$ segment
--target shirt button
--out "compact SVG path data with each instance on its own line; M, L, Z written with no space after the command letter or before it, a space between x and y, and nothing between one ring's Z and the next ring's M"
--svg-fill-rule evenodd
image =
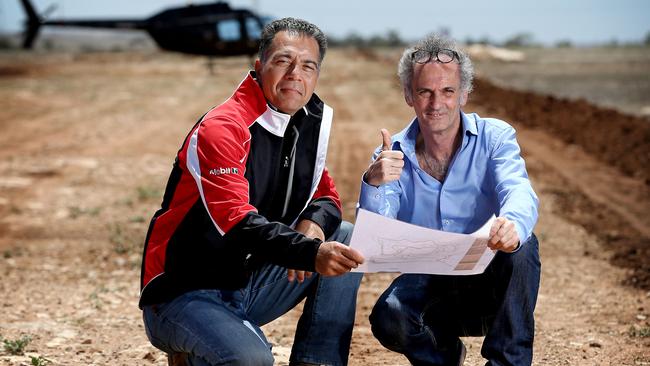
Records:
M377 199L379 199L381 197L380 194L375 194L374 198Z
M450 221L445 219L444 221L443 219L443 225L448 226L450 223Z

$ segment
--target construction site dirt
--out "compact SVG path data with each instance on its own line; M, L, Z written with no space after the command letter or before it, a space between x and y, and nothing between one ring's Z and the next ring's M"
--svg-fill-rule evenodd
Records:
M149 220L160 204L163 190L176 153L189 129L205 111L229 97L250 66L247 58L216 59L213 74L207 72L204 59L152 51L148 52L66 53L3 53L0 57L0 323L0 339L10 341L31 337L21 356L0 348L0 365L30 365L30 358L42 357L57 365L167 365L166 356L147 342L138 305L141 253ZM506 120L515 127L533 186L540 198L540 217L535 231L540 241L542 277L536 312L535 365L650 365L650 121L645 117L578 100L511 88L491 78L477 65L479 75L465 111ZM406 104L395 73L399 51L332 49L326 57L316 91L335 111L327 164L342 199L345 219L353 222L361 175L369 164L372 152L381 142L380 127L397 133L414 117ZM350 365L407 365L407 359L382 347L371 333L367 317L376 299L397 274L365 274L360 290L350 360ZM264 327L279 366L287 364L300 307ZM464 338L468 351L466 365L484 364L480 354L482 338Z

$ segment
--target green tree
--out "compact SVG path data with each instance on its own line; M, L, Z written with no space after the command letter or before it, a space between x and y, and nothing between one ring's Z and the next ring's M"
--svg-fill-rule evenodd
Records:
M362 47L365 45L365 41L362 36L355 32L353 32L349 34L342 40L342 44L346 46Z
M505 41L504 44L505 47L529 47L534 45L534 38L532 34L524 32L518 33L513 36Z
M388 46L395 47L402 46L405 44L398 32L397 30L392 29L388 31L386 35L386 42Z

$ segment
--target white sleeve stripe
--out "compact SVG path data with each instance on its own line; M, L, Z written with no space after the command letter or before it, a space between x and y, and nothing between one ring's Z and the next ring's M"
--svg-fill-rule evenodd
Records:
M201 173L197 149L198 149L198 132L200 127L200 123L191 136L187 152L187 167L189 171L195 179L200 196L208 215L217 229L221 235L225 235L225 232L218 226L216 222L213 218L207 206L204 193L201 182Z
M323 103L323 111L322 120L319 132L318 144L311 190L309 197L301 212L308 206L317 189L326 165L326 158L331 127L333 116L333 109L327 105ZM292 225L293 227L297 222L297 218Z

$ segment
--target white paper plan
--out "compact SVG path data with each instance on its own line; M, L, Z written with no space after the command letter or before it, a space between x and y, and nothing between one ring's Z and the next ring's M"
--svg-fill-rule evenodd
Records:
M488 248L487 241L494 216L478 230L471 234L462 234L439 231L403 222L361 209L359 208L350 245L364 255L366 262L352 271L357 272L386 272L419 273L446 275L468 275L482 273L494 257L495 252Z

